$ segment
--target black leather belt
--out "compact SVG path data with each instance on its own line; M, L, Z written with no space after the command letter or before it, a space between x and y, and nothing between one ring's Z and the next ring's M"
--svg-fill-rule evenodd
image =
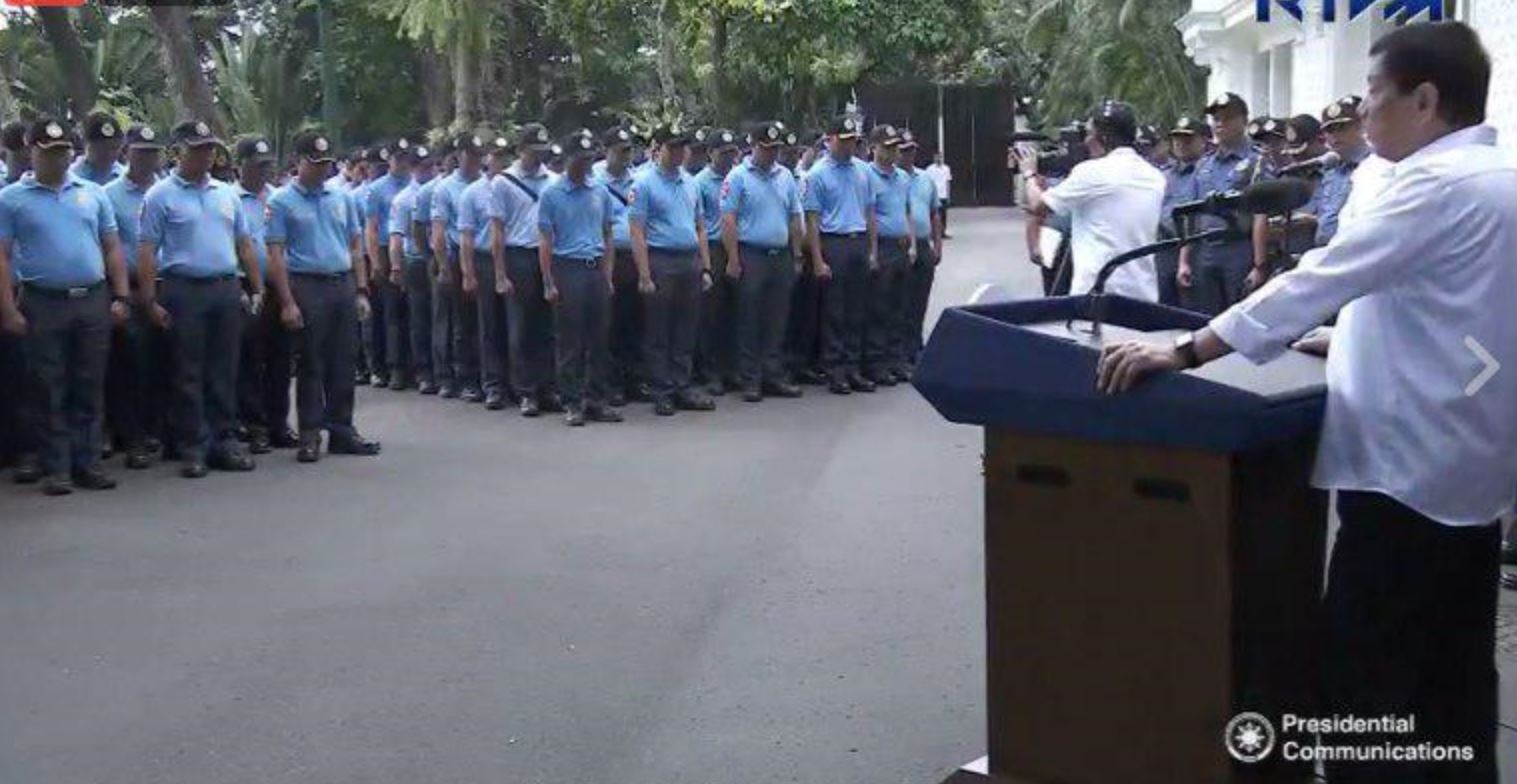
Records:
M577 258L554 254L552 258L555 263L576 264L583 265L587 267L594 268L598 266L602 257Z
M64 288L53 288L31 283L22 283L22 290L26 293L53 299L82 299L102 289L106 285L104 280L89 285Z
M350 271L325 272L309 271L297 271L291 270L288 274L295 277L326 281L332 281L343 280L349 277Z
M789 247L784 247L772 248L745 243L740 246L740 250L746 250L761 255L771 257L781 256L789 251Z
M827 238L840 239L853 239L866 237L867 232L862 232L844 233L836 233L822 232L820 236Z

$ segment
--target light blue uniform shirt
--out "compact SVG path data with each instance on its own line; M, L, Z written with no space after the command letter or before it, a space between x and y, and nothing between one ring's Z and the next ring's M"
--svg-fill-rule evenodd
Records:
M1340 213L1352 191L1353 173L1369 154L1369 149L1365 147L1343 156L1339 164L1324 171L1306 211L1316 215L1318 220L1315 243L1319 247L1327 245L1337 233Z
M701 202L693 179L678 168L671 176L656 166L636 175L630 199L629 220L643 227L649 248L675 252L695 251L699 244L695 223L702 218Z
M874 210L878 235L885 238L897 239L907 236L909 231L908 218L908 208L910 181L907 175L898 168L892 167L888 174L877 165L871 164L867 168L876 194Z
M261 272L267 272L267 262L266 234L267 230L267 203L272 193L272 188L266 183L260 193L249 192L239 183L234 186L244 218L248 226L250 240Z
M307 190L296 180L276 191L269 199L269 218L266 235L266 243L284 245L287 269L291 272L319 274L334 274L349 271L351 267L350 246L360 233L359 218L347 193L324 185L315 190Z
M711 165L708 165L693 177L701 202L701 212L711 223L707 228L708 242L719 243L721 240L719 228L716 224L721 214L721 192L726 175L717 172Z
M440 221L444 223L448 243L455 248L459 245L459 226L458 222L461 196L463 192L474 180L464 180L461 168L441 180L433 191L430 210L430 218L433 223Z
M378 223L378 233L381 244L386 242L388 237L391 206L397 194L411 182L411 176L402 177L390 171L369 185L365 196L366 206L363 219L376 218Z
M908 200L908 212L916 239L920 240L932 240L932 215L938 204L936 188L933 180L920 170L915 168L907 175L909 179Z
M13 275L22 282L58 289L92 285L106 278L101 242L109 235L117 233L114 210L101 188L70 174L57 190L37 183L33 173L26 173L17 182L0 189L0 244L8 245Z
M81 156L71 164L69 171L79 178L103 187L124 174L127 166L118 161L112 161L109 167L104 170L97 170L93 168L85 157Z
M598 259L604 254L604 232L612 223L612 197L603 184L589 177L583 185L572 182L568 177L559 177L549 184L541 194L538 209L538 228L552 237L554 255L583 260Z
M206 278L236 275L238 268L236 246L238 239L249 236L249 229L236 193L231 185L207 176L202 183L185 181L176 171L149 188L143 203L139 241L157 247L159 273L198 278Z
M416 205L418 196L424 185L413 181L397 194L390 209L390 222L389 236L400 235L403 239L403 253L407 263L425 262L427 256L425 250L417 246L415 240L415 224L425 222L416 219ZM383 240L388 242L388 236Z
M631 246L629 216L629 199L634 180L630 166L621 177L612 177L602 161L597 164L597 179L609 192L612 214L613 244L617 250L630 250Z
M412 207L412 221L424 224L427 232L426 236L430 237L431 216L433 200L433 196L437 187L445 177L438 175L420 185L416 193Z
M757 167L750 161L745 161L730 172L723 185L721 207L722 213L736 215L738 239L742 243L770 249L784 248L789 242L791 221L802 214L799 188L793 175L777 163L766 171Z
M869 165L853 158L840 164L830 155L824 155L817 160L808 171L802 183L802 201L805 212L819 214L819 232L829 234L851 234L866 232L868 211L873 210L876 194L867 170Z
M141 187L124 175L108 183L103 189L112 206L120 238L130 267L135 259L135 253L140 233L140 220L143 201L151 185Z
M517 248L538 248L537 220L538 216L538 200L529 195L503 175L498 175L489 182L493 196L489 218L501 220L506 246ZM539 167L536 174L528 174L517 163L505 170L538 197L556 177L545 167Z
M467 232L472 235L476 252L475 261L491 258L490 234L492 203L494 199L491 180L481 176L465 188L459 196L457 221L460 236Z

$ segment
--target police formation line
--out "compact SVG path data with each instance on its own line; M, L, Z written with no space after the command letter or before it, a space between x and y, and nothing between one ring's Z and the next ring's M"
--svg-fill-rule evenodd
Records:
M1362 98L1350 95L1328 104L1318 116L1303 114L1288 118L1251 117L1245 99L1230 92L1217 96L1204 108L1209 121L1182 116L1169 131L1166 145L1152 125L1138 128L1136 149L1164 175L1159 237L1178 236L1172 210L1178 205L1197 202L1278 177L1304 177L1315 185L1310 203L1290 216L1234 216L1242 225L1240 234L1161 254L1154 260L1157 293L1145 297L1211 315L1219 314L1272 276L1292 267L1301 252L1326 245L1337 232L1339 217L1351 193L1354 171L1371 155L1360 117ZM1079 264L1069 265L1066 257L1064 266L1044 276L1048 293L1082 293ZM1222 228L1228 219L1215 214L1202 214L1193 232ZM1044 177L1047 189L1058 185L1058 177ZM1035 261L1041 255L1036 243L1029 242ZM1085 289L1099 265L1086 271ZM1048 216L1055 226L1059 216Z
M801 396L804 383L844 395L908 381L921 348L923 320L943 237L939 188L916 164L918 144L909 132L878 124L867 135L851 116L834 120L814 148L778 121L752 124L747 132L665 125L644 134L630 125L553 137L534 122L509 135L462 132L437 148L407 137L340 156L328 136L314 129L296 135L288 168L278 169L270 140L243 136L229 152L204 121L184 121L164 138L148 125L120 128L109 115L93 114L84 122L82 145L67 121L49 117L5 127L5 185L0 196L0 401L0 443L13 453L16 480L55 495L116 486L101 457L120 450L131 470L177 459L186 478L254 469L254 456L289 447L307 464L330 454L377 455L381 448L354 427L355 385L372 384L538 415L562 411L566 425L619 421L628 402L649 402L658 416L715 409L715 397L731 392L748 402ZM289 425L292 380L296 428Z

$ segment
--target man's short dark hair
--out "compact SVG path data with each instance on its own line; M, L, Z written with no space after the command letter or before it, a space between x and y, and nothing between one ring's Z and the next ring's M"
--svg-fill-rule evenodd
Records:
M1450 22L1412 24L1398 29L1375 42L1370 51L1372 57L1379 56L1384 73L1402 93L1407 93L1424 83L1430 83L1438 89L1438 115L1456 127L1476 125L1485 122L1491 70L1490 60L1476 32L1462 22Z

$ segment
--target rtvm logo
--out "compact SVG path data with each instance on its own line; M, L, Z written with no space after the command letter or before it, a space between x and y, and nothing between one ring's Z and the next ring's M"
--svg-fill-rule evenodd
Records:
M1383 15L1387 20L1404 14L1408 20L1426 12L1430 21L1442 21L1445 17L1443 0L1347 0L1348 8L1347 20L1352 21L1374 5L1381 3L1384 7ZM1270 22L1273 9L1276 5L1298 21L1304 21L1303 0L1256 0L1257 8L1256 17L1259 22ZM1332 23L1338 20L1338 11L1341 0L1321 0L1323 22Z

